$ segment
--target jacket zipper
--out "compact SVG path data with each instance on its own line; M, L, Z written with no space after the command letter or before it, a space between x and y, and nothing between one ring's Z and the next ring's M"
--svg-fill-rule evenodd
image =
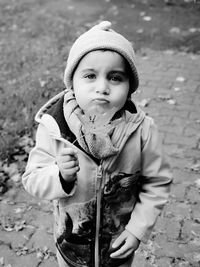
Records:
M96 214L96 223L95 240L95 267L99 267L100 266L99 257L99 235L100 229L101 213L100 215L101 209L101 198L102 176L103 178L102 162L99 166L97 176L96 192L97 196Z

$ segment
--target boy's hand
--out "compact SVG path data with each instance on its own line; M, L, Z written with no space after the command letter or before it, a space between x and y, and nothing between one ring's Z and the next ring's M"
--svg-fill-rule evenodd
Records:
M112 246L113 249L118 249L109 256L112 258L126 258L134 253L134 251L136 251L139 246L140 242L135 236L128 231L126 230L124 230L121 234L114 242ZM119 248L119 249L116 248L120 247Z
M60 172L62 176L65 181L70 182L74 181L76 178L76 174L80 169L78 160L77 153L74 149L70 148L63 148L60 154L56 157L58 167Z

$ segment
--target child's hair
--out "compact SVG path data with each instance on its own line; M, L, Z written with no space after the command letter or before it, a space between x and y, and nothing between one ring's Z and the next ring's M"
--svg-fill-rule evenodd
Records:
M92 51L99 50L108 50L116 52L120 54L125 60L129 64L127 68L130 81L130 89L129 94L133 93L137 89L139 84L139 80L137 70L135 64L135 60L134 56L135 56L132 44L124 37L122 35L111 29L111 23L107 21L104 21L99 24L94 26L88 31L83 34L75 41L70 50L64 75L64 81L66 88L72 88L72 80L74 72L78 64L83 57L87 54Z

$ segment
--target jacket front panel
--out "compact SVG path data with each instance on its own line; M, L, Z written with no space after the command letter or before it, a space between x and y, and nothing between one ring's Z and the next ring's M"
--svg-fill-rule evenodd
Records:
M56 239L62 254L64 254L68 263L73 262L79 263L82 266L94 266L94 249L96 229L97 197L97 179L99 167L90 159L81 152L79 158L80 171L77 175L77 181L76 189L73 195L67 198L63 198L56 201L57 203L56 207L57 211L56 222ZM112 250L111 245L116 238L124 229L130 219L131 214L138 197L139 186L141 173L140 172L140 162L137 157L133 157L132 163L124 160L120 160L120 157L127 158L127 153L131 147L131 142L128 142L129 145L125 146L114 162L109 165L102 161L102 176L101 195L100 228L99 233L100 257L103 261L101 266L117 266L122 264L125 260L112 260L109 256ZM134 153L139 154L136 150L141 148L137 145Z
M55 118L48 114L44 114L38 119L39 125L36 138L36 145L30 154L25 174L23 176L23 183L26 190L30 193L39 197L49 199L54 201L55 213L55 238L59 251L63 257L70 266L76 266L95 267L94 258L96 243L95 237L98 237L98 251L101 264L101 267L120 266L125 260L112 260L109 256L112 250L111 245L118 236L125 228L139 239L145 242L148 238L156 219L167 200L171 181L171 175L168 164L164 158L158 141L157 130L151 118L142 116L142 119L136 120L131 124L130 130L124 138L118 154L107 160L101 161L101 172L97 163L83 151L74 145L61 134L60 128ZM66 193L60 184L59 170L55 159L63 147L74 147L77 151L79 160L80 170L77 174L77 181L72 189L70 193ZM97 232L97 223L99 219L99 228Z

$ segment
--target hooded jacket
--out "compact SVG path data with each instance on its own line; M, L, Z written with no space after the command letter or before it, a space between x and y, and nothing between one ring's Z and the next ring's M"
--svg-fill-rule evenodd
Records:
M125 112L128 126L124 129L124 134L117 137L116 141L119 150L117 154L106 159L99 161L84 151L76 141L64 118L63 111L63 105L64 91L52 99L40 109L36 116L36 120L39 124L36 135L36 144L30 153L25 173L22 178L23 185L30 194L44 199L53 200L55 221L55 239L57 248L69 266L74 267L96 267L96 256L101 267L121 266L127 259L118 260L108 257L112 251L111 245L114 241L125 229L143 242L147 241L157 218L168 198L169 192L169 186L172 180L170 169L161 149L157 129L152 118L148 117L139 107L132 103ZM71 147L77 149L80 170L77 174L77 182L70 184L65 182L60 175L58 166L56 162L56 157L63 147Z

